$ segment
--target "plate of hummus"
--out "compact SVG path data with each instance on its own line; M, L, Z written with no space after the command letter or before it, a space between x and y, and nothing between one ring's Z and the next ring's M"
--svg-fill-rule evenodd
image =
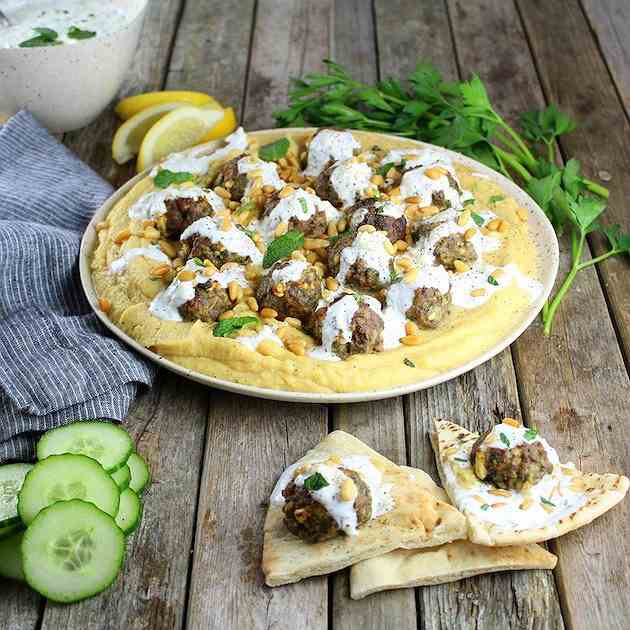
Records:
M82 240L80 267L82 282L91 305L106 326L135 349L165 367L203 384L258 397L303 402L354 402L397 396L447 381L483 363L512 343L539 313L552 288L558 268L558 243L552 226L536 203L511 181L482 164L457 153L409 139L355 130L295 128L246 132L240 129L226 139L173 155L126 183L97 211Z

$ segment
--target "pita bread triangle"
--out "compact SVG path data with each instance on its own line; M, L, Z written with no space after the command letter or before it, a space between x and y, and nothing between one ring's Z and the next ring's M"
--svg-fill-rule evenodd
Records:
M458 540L436 547L409 550L397 549L386 554L357 563L351 567L350 578L350 594L352 599L360 599L380 591L446 583L481 574L510 570L539 569L553 569L557 561L556 557L537 544L503 547L489 547L474 544L466 540ZM422 485L438 499L448 501L446 493L436 485L428 474L418 469L403 467Z
M474 543L491 546L516 545L546 541L586 525L621 501L628 490L629 482L627 477L615 474L582 473L570 464L555 465L552 473L546 475L526 492L510 491L507 496L497 496L497 490L491 484L480 481L474 474L468 461L471 450L479 435L449 421L437 420L431 439L442 484L453 504L466 515L468 522L468 539Z
M420 484L405 470L384 457L353 436L342 431L335 431L282 474L272 494L264 526L263 558L262 565L267 585L274 586L296 582L307 577L331 573L365 559L380 555L397 548L415 548L440 545L466 536L466 521L462 514L447 503L436 498ZM291 533L284 524L282 491L303 465L329 461L331 457L337 461L358 456L366 458L382 475L381 484L391 484L390 494L393 501L392 510L358 528L355 536L341 534L332 539L317 543L307 543Z

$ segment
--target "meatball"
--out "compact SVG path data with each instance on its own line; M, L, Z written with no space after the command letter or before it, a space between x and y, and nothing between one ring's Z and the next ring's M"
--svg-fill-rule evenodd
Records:
M299 319L305 323L317 307L322 293L322 285L320 277L314 266L306 262L289 260L276 262L262 279L257 292L257 300L260 307L271 308L278 312L280 318L291 317ZM300 274L296 279L290 279L293 274Z
M482 449L481 445L491 430L481 435L471 450L471 464L477 477L502 489L509 490L520 490L526 485L532 485L539 481L545 474L551 473L553 469L543 445L539 442L518 445L511 448L502 448L486 446Z
M179 310L184 320L189 321L200 320L206 322L213 322L217 320L220 315L231 308L231 303L227 291L217 283L209 282L205 284L200 284L195 287L195 295L193 299L180 306Z
M332 172L337 164L334 160L329 160L322 171L317 178L314 184L314 189L316 193L320 198L328 201L336 207L340 207L344 204L341 198L340 198L330 180Z
M345 283L350 286L368 291L373 291L377 292L389 285L389 279L385 283L382 279L378 271L368 266L362 258L358 258L349 268L345 278ZM393 263L390 263L390 274L393 269Z
M229 189L232 201L241 201L248 183L247 173L239 174L238 163L242 158L247 157L244 153L226 162L222 166L217 173L214 180L213 185L225 187L226 183L230 181L233 183Z
M470 242L465 240L463 234L452 234L441 239L435 244L434 253L438 263L451 270L455 270L454 262L457 260L467 264L473 264L477 259L477 254L474 247Z
M340 265L341 253L345 248L351 246L356 236L356 230L350 228L350 229L340 235L333 241L327 249L327 264L330 275L335 276L338 274Z
M394 243L399 240L405 240L407 222L404 216L398 217L394 217L383 214L378 210L383 206L383 203L375 199L366 199L358 202L347 209L352 227L357 228L363 225L372 225L379 231L385 231L390 241Z
M301 232L307 237L314 238L320 238L327 235L328 220L324 211L318 210L306 220L299 220L298 217L292 217L288 224L288 230L295 230ZM263 217L267 217L273 210L280 201L280 196L276 193L269 198L264 207L263 212Z
M190 247L189 258L198 258L202 260L210 260L217 268L221 268L226 262L233 262L241 264L248 264L252 262L250 256L245 256L229 251L221 242L212 242L209 238L198 235L194 235L186 242Z
M323 505L315 500L307 489L297 486L292 480L282 492L286 501L283 507L284 523L288 530L293 534L306 542L313 543L326 541L344 533L337 525L336 521L332 518ZM339 469L356 484L357 494L353 507L357 514L357 526L362 526L371 519L371 495L369 487L356 472L345 468Z
M367 303L362 301L352 318L350 328L352 333L350 341L346 342L340 334L334 341L331 348L332 352L343 359L355 354L368 354L383 351L383 336L384 324L381 318ZM339 301L349 296L345 295L329 305L318 309L311 318L310 329L316 340L321 344L323 327L328 310Z
M214 212L207 199L203 197L198 198L180 197L181 198L168 199L164 202L167 212L158 218L157 225L161 233L167 238L178 238L187 227L200 218L213 216Z
M406 317L420 326L424 328L437 328L448 314L450 302L450 293L444 294L437 289L432 287L422 287L416 289L411 307L406 311Z

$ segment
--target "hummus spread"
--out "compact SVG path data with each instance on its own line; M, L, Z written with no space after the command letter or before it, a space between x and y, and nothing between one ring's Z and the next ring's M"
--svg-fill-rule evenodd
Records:
M98 228L98 243L90 259L94 287L110 320L142 345L183 366L212 377L266 388L320 393L383 390L420 381L473 360L501 341L525 317L529 306L541 293L542 257L528 231L528 213L491 180L453 161L448 154L405 139L359 132L320 130L316 135L287 131L289 145L265 146L284 135L267 131L248 135L239 129L219 151L203 156L176 154L155 168L119 201Z

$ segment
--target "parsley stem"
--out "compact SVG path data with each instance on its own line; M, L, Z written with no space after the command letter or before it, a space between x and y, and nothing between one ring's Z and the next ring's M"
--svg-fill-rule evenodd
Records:
M532 175L530 173L520 162L516 156L492 144L493 148L502 159L505 162L511 167L522 177L525 182L527 182L532 179Z
M593 181L583 178L582 182L587 189L591 192L608 200L609 196L609 190Z
M555 162L555 145L553 141L547 143L548 159L548 160L550 164L554 164Z
M614 248L594 258L592 258L578 265L578 272L590 266L600 263L608 258L622 253L622 251Z
M531 169L536 167L537 161L519 134L509 125L493 110L491 110L496 118L495 122L501 126L512 138L520 149L527 167Z

